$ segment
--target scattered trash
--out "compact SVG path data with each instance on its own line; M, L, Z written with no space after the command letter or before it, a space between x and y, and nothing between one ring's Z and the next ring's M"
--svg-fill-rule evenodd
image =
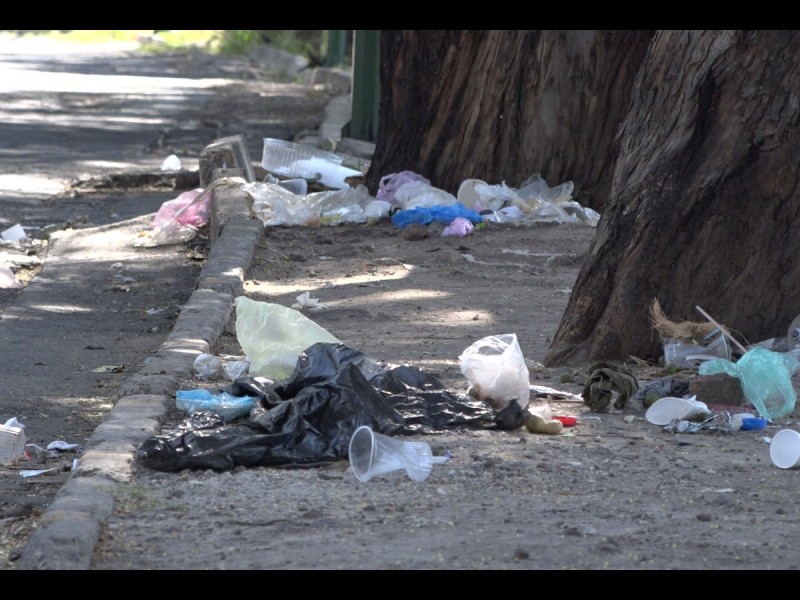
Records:
M742 413L738 413L732 416L732 420L734 427L734 429L746 431L751 430L760 430L765 428L768 424L768 420L764 418Z
M0 236L3 240L21 242L27 240L27 235L23 227L19 224L14 225L0 232Z
M388 216L390 206L385 202L376 200L363 185L336 190L323 191L305 195L299 195L285 188L282 184L266 182L253 182L241 184L241 189L253 198L252 212L267 226L304 225L308 226L331 225L346 223L356 223L361 224L374 222Z
M536 433L554 435L562 434L564 423L559 419L552 418L548 408L546 415L529 410L525 416L524 427L530 433Z
M379 182L379 187L376 196L377 199L387 201L395 208L400 207L396 199L396 192L403 186L410 183L419 182L430 185L430 180L415 172L406 170L396 173L389 174L382 177Z
M724 358L730 361L731 355L727 339L721 332L715 330L716 336L709 341L699 344L693 341L667 337L663 339L664 365L675 365L681 367L697 367L701 362L715 358Z
M518 404L524 410L528 405L530 394L530 376L516 334L503 334L484 337L465 349L458 358L461 371L470 384L469 396L486 401L497 410L502 410L512 401Z
M398 470L404 470L412 480L420 482L426 480L430 474L434 464L440 464L448 461L450 456L433 456L430 445L425 442L405 441L375 432L367 424L357 428L351 438L348 448L348 457L352 471L360 482L365 483L371 479Z
M581 415L577 417L577 421L584 423L599 423L603 420L598 416L593 416Z
M675 419L662 427L666 432L677 433L695 433L703 431L729 433L742 430L758 430L767 427L767 419L743 413L732 414L730 411L712 412L692 416L688 419Z
M92 368L92 372L100 373L119 372L124 371L124 365L104 365L93 369Z
M193 363L193 372L200 380L214 380L219 379L222 375L222 370L223 362L221 358L215 355L207 353L200 353L195 359Z
M761 347L756 347L747 351L736 363L720 358L703 362L698 369L699 375L708 375L718 373L725 373L740 380L743 393L756 409L760 416L770 419L776 419L784 417L793 411L797 400L797 395L792 384L792 376L800 367L800 362L788 353L775 352Z
M675 377L662 377L646 384L635 392L630 399L635 402L642 402L645 408L649 408L654 402L661 398L669 396L684 397L689 393L689 380Z
M176 392L176 408L190 415L201 412L213 412L226 422L229 422L240 417L249 415L258 398L249 396L235 396L227 392L222 392L215 394L205 389L196 389L192 390L180 390Z
M235 359L223 360L222 372L226 380L235 381L248 375L250 368L250 363L249 359L246 358L242 359Z
M19 289L24 287L23 283L19 280L14 272L9 267L0 267L0 289Z
M396 212L391 216L391 222L398 227L403 228L413 224L429 225L432 221L448 225L453 222L456 218L461 217L477 224L483 222L483 217L478 213L467 208L463 205L459 203L442 206L423 207L419 206L411 209L403 209Z
M456 217L451 223L444 228L441 234L443 237L454 236L462 237L467 235L473 231L475 227L471 221L463 217Z
M795 469L800 467L800 433L792 429L782 429L776 433L771 442L769 450L771 459L774 465L782 469Z
M176 430L146 439L137 448L137 458L147 467L165 471L176 471L189 468L209 468L219 471L241 466L275 466L300 467L326 464L347 458L352 435L359 426L367 425L375 432L391 436L435 433L444 430L476 429L501 430L505 427L504 416L482 402L446 389L436 377L410 365L382 365L344 344L317 342L301 353L291 376L269 388L281 401L256 404L247 419L225 424L219 415L209 412L195 413L185 420Z
M327 306L321 303L318 298L310 298L310 292L306 291L296 297L297 302L291 305L291 309L308 308L314 310L319 310L327 308Z
M244 354L250 362L250 373L255 376L267 377L273 380L279 380L291 375L300 354L307 348L316 342L328 342L339 343L338 339L298 311L278 304L255 301L245 296L239 296L234 301L236 313L235 329L239 344Z
M227 360L222 357L206 353L201 353L195 359L193 363L193 372L198 379L203 380L212 381L223 379L234 381L247 375L250 367L249 359Z
M172 154L165 159L162 163L161 168L162 171L177 171L181 170L181 162L178 156L174 154Z
M419 180L406 183L398 188L394 194L394 203L399 209L404 210L418 209L425 208L430 209L447 207L458 203L457 198L448 192L423 181Z
M302 144L271 138L263 138L262 166L266 171L291 178L301 178L311 181L318 182L328 187L342 189L349 187L344 179L356 175L364 175L361 171L342 166L342 158L335 154Z
M53 450L62 452L75 451L79 451L80 448L78 444L73 443L69 443L61 440L57 440L52 442L47 445L47 450Z
M614 409L620 410L624 408L632 396L639 388L638 382L633 374L623 367L604 362L596 362L590 368L590 375L584 387L582 394L585 403L595 412L606 412L613 401Z
M25 431L25 427L14 418L0 426L0 463L7 465L15 465L25 456L26 436Z
M687 398L681 397L672 397L668 396L659 399L648 408L645 414L645 418L649 423L663 426L677 420L684 420L689 421L698 418L706 419L711 413L711 412L706 404L696 399L696 395Z
M151 247L183 243L192 240L197 234L199 230L208 224L210 216L210 192L214 186L204 189L200 188L183 192L175 198L162 204L153 219L152 228L149 234L134 241L134 247Z
M22 470L18 473L24 478L28 478L37 476L48 475L55 475L59 473L60 468L49 468L51 469L37 470Z

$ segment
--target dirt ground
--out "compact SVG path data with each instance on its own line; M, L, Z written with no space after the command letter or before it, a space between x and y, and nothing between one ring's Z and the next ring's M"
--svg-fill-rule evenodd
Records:
M167 473L139 466L135 483L120 490L117 509L104 527L91 569L398 569L611 569L616 570L797 569L800 563L795 541L799 514L795 497L799 471L781 470L770 464L768 440L780 427L793 426L790 419L754 431L675 433L645 421L643 401L629 401L623 408L593 413L581 397L591 367L546 369L541 365L594 232L591 227L571 224L495 225L463 237L442 237L435 223L423 239L407 239L400 229L387 222L376 225L268 228L246 279L247 298L291 307L305 291L324 308L296 308L345 344L387 364L410 364L438 377L449 390L465 395L470 385L460 371L458 357L471 343L488 336L515 332L529 370L532 390L529 408L579 418L576 424L553 434L479 429L453 430L401 439L427 442L436 456L451 455L449 461L434 465L426 481L413 481L402 468L361 483L346 460L315 468L239 467L221 473L206 469ZM660 366L627 363L640 388L667 375ZM231 361L242 357L233 321L217 352ZM175 410L166 432L185 415ZM697 373L687 369L671 376L687 379ZM187 380L187 389L215 385Z
M120 487L114 513L104 525L92 564L92 570L281 569L391 570L426 569L782 570L799 568L796 490L800 471L776 469L770 462L768 440L782 427L799 428L791 417L757 431L673 433L646 422L641 402L628 402L624 409L593 413L580 397L591 367L547 369L541 366L595 230L581 225L496 226L462 237L442 237L438 226L430 226L427 237L409 240L393 224L268 228L248 273L244 291L250 299L292 306L305 291L326 307L302 312L344 343L379 361L410 364L438 376L447 389L463 394L469 387L458 366L458 355L474 342L490 335L516 333L534 387L529 407L581 419L558 434L478 429L412 436L429 444L435 456L450 452L450 461L435 465L426 481L413 481L401 469L361 484L344 461L306 469L267 467L161 472L138 465L135 482ZM262 135L288 138L317 124L326 99L299 93L270 94L270 82L254 80L223 88L196 119L209 139L177 128L152 141L154 148L196 155L214 137L248 132L255 157ZM6 519L0 554L13 570L13 556L35 524L35 514L23 520ZM628 364L641 387L666 375L658 365ZM233 322L216 350L221 357L242 358ZM175 409L162 431L176 427L184 415ZM275 129L254 133L269 113ZM211 387L211 382L189 380L184 388ZM31 490L46 500L58 489Z

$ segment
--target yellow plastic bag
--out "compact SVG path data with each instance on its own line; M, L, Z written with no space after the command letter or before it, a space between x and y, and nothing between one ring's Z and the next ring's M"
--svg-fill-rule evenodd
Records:
M296 310L278 304L255 301L244 296L235 298L236 318L235 327L238 341L245 355L250 361L249 374L277 381L290 376L301 353L317 342L340 343L338 339Z

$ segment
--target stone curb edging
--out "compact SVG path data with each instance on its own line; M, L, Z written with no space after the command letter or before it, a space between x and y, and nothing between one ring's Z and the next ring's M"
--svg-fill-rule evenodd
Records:
M251 263L256 246L264 232L263 225L251 215L252 198L240 189L241 182L254 181L249 157L242 135L215 140L201 156L200 173L212 174L208 186L212 187L210 234L210 250L193 292L181 311L168 338L156 354L148 359L142 369L122 384L117 395L117 402L91 436L78 464L43 515L37 527L30 536L16 564L19 570L89 570L104 520L112 513L117 486L132 481L136 449L141 442L158 432L166 417L180 377L190 377L196 356L211 351L231 319L235 297L243 293L244 276ZM226 161L224 167L209 164L216 160ZM228 177L232 170L243 177Z

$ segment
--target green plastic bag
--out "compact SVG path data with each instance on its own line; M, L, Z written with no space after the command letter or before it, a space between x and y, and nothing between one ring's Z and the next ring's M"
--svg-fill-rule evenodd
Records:
M292 373L300 354L317 342L340 343L338 339L298 311L278 304L255 301L244 296L240 296L235 299L236 317L235 327L238 341L243 352L250 361L249 375L264 377L276 381L289 377Z
M760 416L770 419L782 418L793 411L798 398L792 384L792 376L800 367L800 362L790 354L772 351L762 347L755 347L747 352L735 363L721 358L706 361L699 366L698 371L700 375L723 373L739 379L744 394L757 410Z

